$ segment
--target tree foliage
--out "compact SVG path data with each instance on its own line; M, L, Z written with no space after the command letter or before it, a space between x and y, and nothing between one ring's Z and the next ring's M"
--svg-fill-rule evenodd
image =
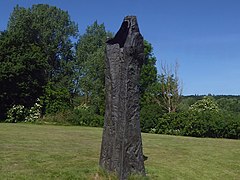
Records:
M178 73L178 64L176 63L174 67L174 71L172 68L165 64L166 65L162 65L161 70L162 71L160 75L158 77L158 82L159 80L161 90L160 90L162 98L162 101L160 101L163 106L169 113L172 112L176 112L178 107L179 106L182 93L182 88L179 80Z
M194 112L210 111L213 112L219 112L220 109L219 108L217 104L214 100L213 98L207 96L206 95L203 99L199 100L192 105L191 105L189 109Z
M165 113L162 107L157 104L155 100L155 99L158 94L158 88L159 84L157 80L156 58L153 53L153 48L151 44L146 40L144 40L144 51L145 57L144 62L141 69L140 78L140 116L141 128L143 132L149 132L153 130L156 126L159 118Z
M15 104L15 105L19 104L27 106L32 106L35 102L37 98L43 95L46 84L50 81L57 83L61 82L64 85L70 90L70 85L72 82L71 76L73 69L72 64L74 57L72 48L71 37L77 35L77 26L70 19L68 13L57 8L47 5L42 4L38 5L34 5L30 8L25 8L17 6L14 9L9 20L7 30L0 35L0 60L1 64L0 71L0 83L3 85L0 91L1 105L1 119L6 115L6 110Z
M30 8L26 9L18 6L15 7L13 12L10 17L7 30L13 35L14 34L20 41L26 39L25 43L31 44L35 44L39 47L46 57L48 61L49 66L48 75L51 78L58 73L65 69L61 66L62 61L71 61L73 58L73 54L71 50L73 46L69 37L73 37L77 35L77 27L74 22L70 20L68 13L58 8L44 4L40 4L38 5L34 5Z
M84 98L83 104L92 105L95 107L96 113L103 115L104 111L104 95L105 77L104 73L105 65L105 43L108 36L113 36L105 30L104 24L98 24L96 20L92 25L88 26L86 30L86 33L80 36L77 46L76 54L77 58L76 71L76 88L80 95L85 97Z
M156 62L156 58L153 53L153 48L151 44L148 41L144 40L144 52L145 56L143 65L141 69L140 78L140 90L141 96L142 98L145 93L145 92L149 90L154 83L156 83L157 79L157 73Z
M0 80L1 86L0 90L1 112L1 119L6 115L6 110L14 105L22 104L28 107L35 103L36 99L43 93L43 87L47 81L45 73L45 70L48 66L46 59L44 55L38 46L34 44L29 44L22 41L7 31L1 36L0 41L0 60L1 64L0 69Z
M225 97L216 98L216 103L218 104L219 108L225 111L233 112L238 113L240 113L240 98L238 97L229 97L225 96Z

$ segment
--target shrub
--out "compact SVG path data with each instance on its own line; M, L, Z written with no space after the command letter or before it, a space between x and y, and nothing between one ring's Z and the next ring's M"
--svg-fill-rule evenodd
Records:
M231 119L226 122L224 137L226 138L239 139L240 139L240 115L236 116L235 116L231 118Z
M81 106L76 107L73 109L71 109L60 111L56 113L48 114L41 119L38 123L46 123L64 125L77 125L84 126L99 127L103 127L104 119L104 117L95 113L94 108L85 105L81 105Z
M22 105L13 105L13 107L8 110L7 115L7 120L6 118L5 122L15 123L20 122L35 122L39 117L40 119L41 114L41 110L42 106L39 103L40 100L38 98L37 101L32 108L31 106L30 109L27 108Z
M158 119L158 122L156 128L156 133L164 134L177 135L181 135L197 137L206 137L223 138L227 138L240 139L240 117L230 113L226 112L220 112L208 111L189 111L177 113L169 113Z
M158 119L158 123L156 127L156 132L160 134L178 135L184 135L183 132L183 130L185 126L185 122L184 122L186 119L186 113L181 113L171 112L173 113L168 113L163 116L163 117Z
M155 133L156 131L156 129L155 129L158 123L158 119L164 115L163 110L156 104L149 104L151 105L146 105L141 108L140 115L140 120L141 128L142 132L148 132Z
M183 134L188 136L201 137L214 137L218 136L215 133L216 129L218 129L218 127L216 125L216 121L219 120L220 120L220 118L219 114L213 112L205 111L196 112L194 113L190 111L187 119L186 120L185 126L183 130L184 133Z
M7 118L5 122L15 123L23 121L25 121L25 118L27 114L25 107L22 105L13 105L13 107L8 110L7 113Z
M97 114L95 114L93 109L85 105L81 106L79 106L73 110L72 115L68 118L68 122L72 123L71 124L84 126L99 127L103 127L104 119L104 117Z
M41 124L43 123L46 124L52 124L65 125L69 125L72 123L68 122L68 119L72 117L72 110L65 110L67 111L63 111L56 113L52 114L48 114L44 116L43 117L43 118L36 122Z
M25 119L25 122L34 122L38 119L40 118L41 114L41 110L42 106L40 105L40 101L38 98L37 101L34 105L34 106L29 109L28 114Z
M203 99L199 100L192 105L191 105L189 109L193 112L211 111L212 112L219 112L220 109L219 109L218 105L214 100L213 98L207 96L206 95Z

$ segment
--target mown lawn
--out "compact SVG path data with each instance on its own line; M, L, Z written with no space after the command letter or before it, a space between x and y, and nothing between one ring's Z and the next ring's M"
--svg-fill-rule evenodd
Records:
M101 128L97 128L70 126L36 125L30 124L10 124L0 123L0 179L63 179L97 179L97 173L99 173L98 165L102 130ZM145 164L146 169L149 179L186 179L188 180L201 179L205 180L210 179L222 180L232 179L240 180L240 140L197 138L170 136L149 134L143 134L143 138L144 154L149 157Z

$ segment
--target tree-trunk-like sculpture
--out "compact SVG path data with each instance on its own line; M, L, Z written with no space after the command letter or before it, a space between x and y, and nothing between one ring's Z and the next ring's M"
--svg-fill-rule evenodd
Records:
M126 16L121 26L121 27L113 39L107 40L106 55L106 69L105 76L106 98L106 105L104 127L102 141L100 160L100 166L104 169L110 172L116 172L120 179L127 179L128 175L134 173L138 173L145 175L144 161L143 159L142 142L140 126L139 89L139 83L140 71L144 58L144 51L143 38L139 31L136 16Z

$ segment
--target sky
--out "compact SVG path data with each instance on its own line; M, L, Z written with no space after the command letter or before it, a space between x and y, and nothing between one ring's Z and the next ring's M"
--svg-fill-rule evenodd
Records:
M47 4L56 6L68 12L72 20L78 24L80 34L84 33L87 26L92 24L96 20L100 23L104 23L106 29L112 32L117 32L121 24L124 17L128 15L136 15L141 33L146 40L152 44L157 61L158 73L161 73L161 64L165 63L169 65L174 65L177 61L179 65L179 77L182 83L183 95L205 95L209 94L218 95L240 95L240 9L240 0L117 0L56 0L0 0L0 31L6 30L8 19L14 7L18 4L24 7L30 7L34 4Z

